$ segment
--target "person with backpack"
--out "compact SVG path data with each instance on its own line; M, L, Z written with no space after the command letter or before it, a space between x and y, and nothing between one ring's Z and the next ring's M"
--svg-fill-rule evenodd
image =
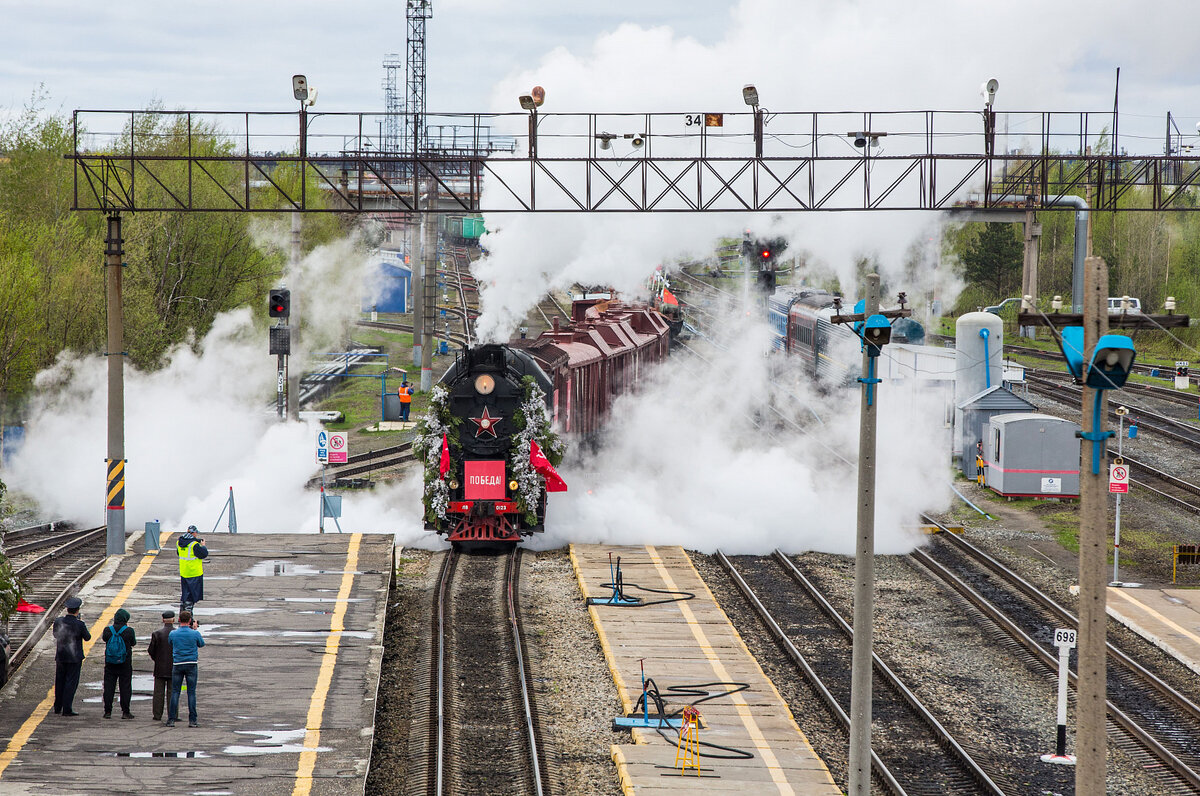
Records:
M115 613L113 624L105 628L102 634L102 640L105 644L105 661L102 697L103 697L104 718L111 718L111 714L115 690L119 687L120 695L120 705L123 719L133 719L134 715L130 712L132 671L132 650L136 643L135 631L129 625L130 613L121 607Z

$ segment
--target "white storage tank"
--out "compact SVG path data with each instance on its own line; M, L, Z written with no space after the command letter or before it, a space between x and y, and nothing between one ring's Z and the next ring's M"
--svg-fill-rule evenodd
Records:
M962 427L962 411L959 407L968 399L991 387L1001 385L1003 376L1003 320L997 315L986 312L971 312L960 316L956 323L956 374L954 395L956 432L952 436L956 449L952 451L954 458L961 462L963 453L960 447L961 434L956 431Z

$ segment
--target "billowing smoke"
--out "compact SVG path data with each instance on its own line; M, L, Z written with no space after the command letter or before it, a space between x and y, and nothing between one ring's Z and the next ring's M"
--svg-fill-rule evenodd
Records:
M856 529L859 392L855 385L821 390L795 363L766 353L770 331L760 318L747 321L744 312L726 309L723 319L732 331L727 349L705 347L702 359L682 352L671 357L640 392L619 399L600 452L569 459L561 470L571 490L551 496L547 537L534 541L539 547L571 542L629 544L679 544L706 552L763 553L777 547L789 551L817 550L853 555ZM945 507L950 494L945 477L947 431L943 427L943 397L915 390L911 384L883 384L878 395L877 551L884 553L906 552L917 544L918 512Z
M315 471L315 424L279 424L274 414L275 359L268 355L266 330L255 324L248 308L218 316L211 331L195 345L181 344L167 353L162 367L150 373L126 366L125 385L127 482L127 529L134 530L157 518L171 531L193 523L206 532L215 524L232 486L241 532L315 530L318 523L318 496L303 487ZM34 497L45 514L91 524L103 523L107 416L107 366L103 357L66 354L37 378L38 395L28 418L25 446L5 474L10 486ZM287 278L304 303L305 325L304 351L332 351L343 342L346 320L356 312L365 257L350 239L316 249ZM411 484L395 488L409 497L396 501L385 488L344 502L344 530L393 530L413 521Z

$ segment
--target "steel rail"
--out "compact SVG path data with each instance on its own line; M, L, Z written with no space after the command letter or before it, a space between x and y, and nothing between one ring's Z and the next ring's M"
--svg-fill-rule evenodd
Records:
M523 654L524 634L517 603L516 591L519 577L521 550L515 546L510 553L506 568L507 604L514 648L524 716L525 730L533 778L534 791L537 796L543 796L544 791L542 780L540 746L535 714L529 692L530 675L526 668Z
M49 522L1 532L0 536L5 544L31 536L53 531L60 528L66 530L72 528L72 525L62 520L56 520Z
M984 597L947 569L919 549L912 554L914 558L958 592L1006 633L1024 647L1050 672L1057 672L1057 659L1049 653ZM1195 788L1200 789L1200 777L1111 701L1106 699L1106 707L1109 717L1117 727L1123 730L1180 777ZM1069 682L1073 685L1077 685L1077 674L1068 671Z
M1062 355L1057 352L1005 343L1004 347L1005 351L1018 354L1062 363ZM1139 374L1150 375L1152 371L1170 370L1165 366L1157 366L1140 363L1134 363L1133 370ZM1156 390L1166 390L1166 388L1159 387L1152 385L1139 385L1141 387L1149 387ZM942 336L952 344L955 340L955 336ZM1179 397L1185 394L1181 392L1175 392Z
M893 688L934 734L938 741L966 770L984 792L1003 796L1004 792L992 780L913 692L905 685L901 679L876 653L872 652L873 669ZM773 557L821 608L839 628L846 638L853 639L853 629L813 584L781 550L774 550Z
M926 521L945 531L940 536L970 558L976 561L1011 585L1042 608L1070 627L1078 627L1077 617L1019 575L985 552L958 535L951 533L942 525L927 515L922 515ZM1108 655L1116 661L1137 673L1143 680L1191 717L1200 723L1200 706L1150 672L1133 658L1110 642L1106 642Z
M1130 393L1154 400L1161 400L1195 409L1198 404L1198 398L1196 394L1156 385L1127 381L1121 389ZM1038 368L1032 375L1044 378L1048 375L1052 378L1073 379L1072 375L1064 370L1044 368ZM1076 386L1072 383L1066 386Z
M1145 409L1125 404L1143 420L1138 426L1193 448L1200 448L1200 429ZM1027 382L1034 391L1049 397L1058 397L1065 394L1077 399L1079 394L1073 387L1033 376L1027 376ZM1187 436L1171 430L1170 425L1187 431L1196 436ZM1109 409L1109 415L1115 417L1115 407ZM1150 418L1153 422L1145 423L1144 418Z
M755 613L787 656L800 671L844 729L848 734L851 725L850 718L822 680L786 634L723 552L718 550L716 554L717 560L728 573L738 589L751 605ZM906 796L906 792L873 748L871 754L872 770L893 796Z
M1015 624L986 598L954 573L923 551L917 550L911 555L958 592L1037 658L1051 672L1058 672L1058 659ZM1027 581L983 551L961 538L927 515L922 515L924 519L945 531L940 536L1016 589L1068 627L1078 628L1077 618ZM1110 719L1192 787L1200 791L1200 774L1186 764L1110 700L1105 700ZM1200 707L1111 643L1106 641L1108 656L1128 669L1140 680L1151 687L1192 720L1200 721ZM1071 685L1076 684L1077 674L1068 672Z
M52 602L40 616L35 625L15 651L10 662L10 668L14 670L19 667L26 657L32 651L63 606L67 598L81 587L104 563L105 559L101 558L83 571L69 584L61 590Z
M105 532L105 526L96 529L76 530L41 539L37 539L8 547L5 554L10 558L43 548L53 546L61 542L67 543L34 561L30 566L39 565L75 547L90 541L98 535ZM17 573L20 577L24 574L23 570Z
M445 731L445 636L446 630L445 613L446 589L459 555L452 547L444 559L439 574L436 589L434 625L436 643L434 688L436 708L433 732L435 744L435 766L433 792L434 796L442 796L444 789L445 758L446 754Z

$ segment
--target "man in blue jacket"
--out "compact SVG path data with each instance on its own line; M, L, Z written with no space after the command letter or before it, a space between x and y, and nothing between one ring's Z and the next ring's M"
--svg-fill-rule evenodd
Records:
M168 639L171 644L173 659L172 689L165 726L173 728L178 717L179 698L182 686L186 679L188 693L189 727L199 727L196 700L196 695L198 676L198 648L205 645L204 639L196 629L197 623L189 610L182 610L179 615L179 626L169 634Z

